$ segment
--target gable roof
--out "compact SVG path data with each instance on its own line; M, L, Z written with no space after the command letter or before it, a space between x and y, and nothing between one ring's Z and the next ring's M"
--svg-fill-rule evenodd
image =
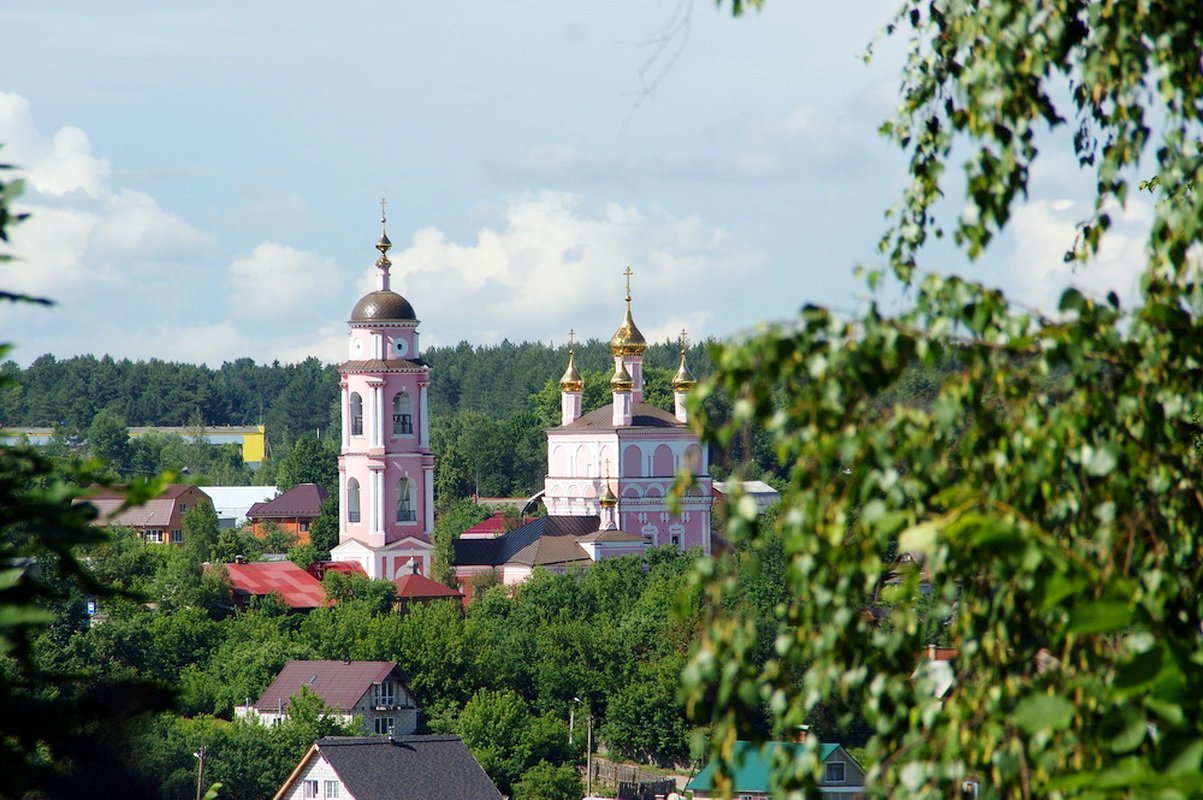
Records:
M458 591L417 573L409 573L395 580L396 592L397 597L403 599L422 599L445 598L462 599L463 595Z
M247 512L247 518L260 519L306 517L315 517L319 515L321 504L330 495L324 488L316 484L307 483L297 485L268 501L255 503Z
M454 544L454 564L459 565L482 565L497 566L513 561L530 564L543 563L563 563L553 561L539 560L540 540L545 537L565 537L563 542L549 544L545 558L558 558L563 556L565 550L571 553L571 547L576 547L584 558L589 558L574 540L576 536L597 532L601 518L593 516L547 516L539 517L499 537L490 539L455 539Z
M315 608L328 604L324 587L317 579L291 561L278 562L234 563L224 565L228 573L233 592L236 597L265 596L274 592L279 594L290 608Z
M770 791L769 774L777 757L789 762L800 756L807 746L803 743L775 741L760 743L741 740L736 742L733 754L732 775L734 793L746 792L753 793L766 793ZM712 760L685 787L687 791L709 792L714 790L714 775L716 771L716 765ZM824 762L843 747L837 743L821 743L819 747L820 760Z
M161 494L141 505L119 510L126 500L120 489L104 488L94 489L94 493L83 502L89 502L97 509L98 515L95 524L103 526L116 525L135 527L157 527L164 528L169 525L179 498L194 488L204 499L210 499L200 489L191 484L169 484Z
M362 697L371 689L373 684L383 680L397 669L393 662L377 661L292 660L287 663L255 704L255 708L261 711L272 711L288 707L290 698L305 686L319 696L330 709L345 711L353 709Z
M501 800L502 795L457 736L396 736L391 738L343 737L325 737L314 745L317 754L324 758L356 800Z
M675 415L652 405L642 402L633 402L632 407L632 421L630 426L614 426L613 421L613 403L607 404L579 418L571 423L551 429L553 431L612 430L635 428L687 428L687 425L676 419Z

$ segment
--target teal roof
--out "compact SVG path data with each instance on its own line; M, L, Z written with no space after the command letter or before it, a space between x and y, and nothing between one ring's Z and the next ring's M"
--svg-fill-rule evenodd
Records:
M779 757L784 761L792 761L801 755L805 747L802 743L788 742L774 742L758 743L740 740L736 743L732 761L734 792L769 792L769 769ZM714 790L713 779L717 764L710 761L687 785L685 790L706 792ZM819 750L820 760L826 762L841 746L837 743L821 743ZM783 756L776 755L783 750Z

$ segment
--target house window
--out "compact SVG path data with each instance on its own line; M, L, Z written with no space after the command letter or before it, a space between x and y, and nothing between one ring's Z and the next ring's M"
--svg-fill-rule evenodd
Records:
M187 503L179 503L179 512L182 516L188 509Z
M395 719L392 717L376 717L374 721L374 730L377 735L391 735L395 729Z
M675 547L680 547L680 536L675 534L671 536L671 544Z
M406 392L400 392L394 396L392 408L393 430L393 436L413 435L412 417L412 400Z
M302 796L307 799L318 798L318 780L303 780L302 785L303 789Z
M347 488L347 521L350 523L360 523L360 489L358 481L353 477L348 481Z
M375 687L375 701L377 706L392 706L396 704L395 682L391 681L384 681Z
M356 436L363 436L363 404L362 397L357 393L351 393L350 398L350 411L351 435Z
M183 541L182 529L173 529L171 532L171 542L177 544L182 543Z
M961 797L964 800L970 800L979 796L979 791L980 785L978 781L974 780L967 780L962 782L961 789Z
M828 762L825 766L825 783L832 784L839 784L845 782L845 764L842 762Z
M340 785L338 781L327 780L324 781L325 797L328 800L339 797L339 787Z
M299 530L302 532L308 532L310 523L306 520L302 520L299 524Z
M146 542L155 543L163 543L163 530L159 529L147 529L144 534Z
M397 497L396 522L412 522L416 520L416 512L413 502L413 482L407 478L403 478L399 480L397 487Z

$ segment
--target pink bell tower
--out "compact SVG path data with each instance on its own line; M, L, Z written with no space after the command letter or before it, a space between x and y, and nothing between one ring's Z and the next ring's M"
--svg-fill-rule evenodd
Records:
M406 299L390 289L390 261L387 255L392 246L385 232L384 200L380 201L382 233L377 245L377 288L360 299L351 313L348 360L340 366L341 446L339 459L340 543L330 552L334 560L358 562L370 577L392 580L415 571L430 574L434 520L434 459L429 448L428 390L430 367L420 359L418 324L414 309Z

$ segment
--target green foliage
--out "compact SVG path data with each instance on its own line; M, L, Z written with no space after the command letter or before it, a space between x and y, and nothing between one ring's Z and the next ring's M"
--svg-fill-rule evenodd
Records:
M567 765L556 766L545 762L540 762L526 771L513 787L513 800L578 800L584 793L580 775L574 767Z
M199 563L210 560L217 541L219 529L219 519L211 503L202 502L193 505L184 514L182 525L184 541L184 549Z
M434 556L432 572L433 579L446 585L453 585L454 579L452 560L454 549L454 541L461 532L488 518L491 512L486 506L479 505L469 498L461 498L439 510L435 520L434 545Z
M93 457L103 462L120 475L125 474L131 464L132 451L128 429L123 419L113 412L103 409L95 415L87 432L88 447Z
M328 559L330 555L330 550L339 543L339 500L337 492L333 492L322 502L319 515L310 525L310 541L318 559Z
M882 244L890 270L867 274L869 286L880 290L891 275L908 293L908 304L891 316L874 303L854 320L841 320L823 308L805 308L798 322L721 351L715 375L699 386L693 408L715 443L729 442L749 425L762 426L791 478L775 528L786 560L786 597L769 632L740 613L739 580L725 564L699 563L698 584L709 601L706 634L685 675L693 720L715 726L711 753L728 758L740 725L766 710L778 736L827 706L845 731L863 714L875 796L946 798L965 777L981 778L985 797L1187 797L1203 793L1203 747L1198 536L1203 514L1196 490L1203 301L1193 251L1202 234L1199 134L1203 118L1199 4L1054 3L904 3L888 32L910 34L900 111L883 129L910 156L910 176ZM1072 153L1096 181L1095 207L1065 258L1087 262L1096 254L1142 154L1154 153L1156 204L1138 306L1123 312L1114 293L1102 302L1067 289L1055 319L1014 307L1001 293L958 278L919 277L919 255L929 237L942 235L936 203L947 194L946 166L953 155L965 158L964 200L952 236L973 260L1005 227L1040 154L1038 133L1069 121L1075 126ZM931 599L917 603L917 577L908 577L884 626L864 614L899 550L920 553L933 578ZM953 688L937 700L931 680L911 677L938 620L958 650ZM921 390L925 402L881 408L882 392L905 381L917 365L937 378ZM738 505L727 522L731 541L756 546L769 535ZM705 414L707 398L725 396L732 415L719 422ZM789 774L787 783L813 784L814 775Z
M303 436L295 442L284 459L279 463L276 473L276 484L282 493L299 484L310 483L322 486L332 496L337 494L338 478L337 465L337 443L327 440L319 440L310 436Z

